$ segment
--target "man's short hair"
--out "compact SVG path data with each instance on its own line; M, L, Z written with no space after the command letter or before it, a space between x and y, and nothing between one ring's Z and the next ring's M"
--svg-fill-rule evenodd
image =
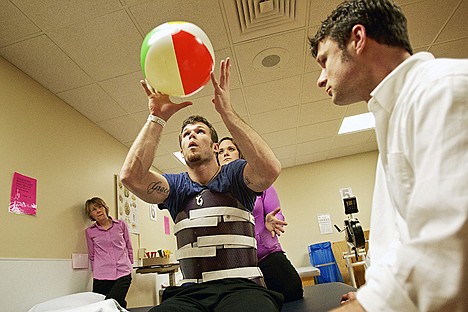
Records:
M187 125L192 124L199 122L204 124L210 129L211 139L213 143L218 143L218 137L217 133L215 129L209 121L205 118L201 116L197 115L192 115L183 121L183 122L179 136L179 146L181 146L182 136L181 137L183 130Z
M327 37L338 43L339 49L344 50L350 37L351 31L354 26L358 24L365 26L367 36L381 44L403 48L411 54L413 53L409 39L407 28L407 20L402 11L392 0L349 0L341 3L322 23L315 36L309 39L312 57L317 57L319 43Z

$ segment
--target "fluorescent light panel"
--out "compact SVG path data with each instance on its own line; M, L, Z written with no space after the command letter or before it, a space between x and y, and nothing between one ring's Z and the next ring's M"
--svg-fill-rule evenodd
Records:
M369 112L369 113L360 114L360 115L349 116L344 118L340 128L338 134L343 134L371 129L375 127L375 120L373 114Z
M185 159L184 158L180 151L176 151L178 152L173 152L173 154L182 164L186 165Z

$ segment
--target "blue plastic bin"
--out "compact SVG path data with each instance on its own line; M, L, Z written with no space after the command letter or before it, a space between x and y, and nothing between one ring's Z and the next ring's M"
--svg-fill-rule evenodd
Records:
M319 284L323 283L336 282L343 282L343 279L332 250L330 242L324 242L320 243L313 244L308 247L309 250L310 262L313 266L317 267L320 271L320 276L316 276L315 282Z

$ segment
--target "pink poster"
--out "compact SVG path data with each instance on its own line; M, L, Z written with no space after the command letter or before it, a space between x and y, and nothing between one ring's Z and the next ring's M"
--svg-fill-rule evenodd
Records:
M33 178L25 176L16 172L15 172L13 177L11 193L9 208L9 212L17 214L25 214L36 215L36 188L37 180Z
M170 226L169 217L165 216L164 217L164 226L165 234L168 234L169 236L170 232Z

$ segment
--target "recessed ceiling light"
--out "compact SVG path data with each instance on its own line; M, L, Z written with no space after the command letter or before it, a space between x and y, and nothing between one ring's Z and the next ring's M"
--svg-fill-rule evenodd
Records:
M360 114L360 115L349 116L344 118L340 128L338 134L343 134L371 129L375 127L375 120L373 114L369 112L369 113Z
M173 154L182 164L186 165L185 159L184 158L180 151L176 151L178 152L173 152Z
M278 70L288 64L289 58L290 56L288 51L282 48L276 47L272 48L269 48L258 53L254 58L252 62L253 67L259 71L266 72Z
M265 57L262 61L262 65L265 67L271 67L275 66L281 61L281 57L279 55L273 54Z

